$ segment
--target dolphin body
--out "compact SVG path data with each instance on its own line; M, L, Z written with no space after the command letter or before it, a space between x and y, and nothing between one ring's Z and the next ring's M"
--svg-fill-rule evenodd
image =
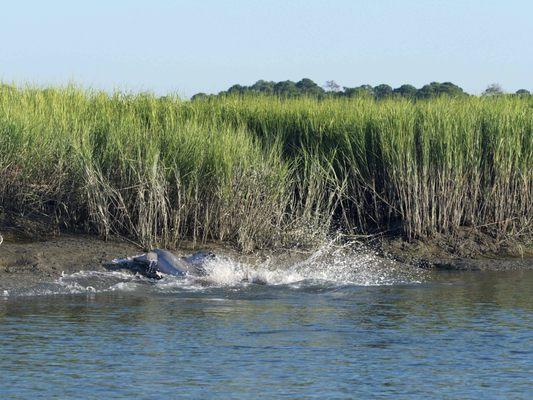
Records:
M107 268L116 270L121 269L127 269L133 272L139 273L149 278L160 279L165 275L182 276L195 276L199 277L207 275L204 266L207 261L215 257L214 253L207 251L199 251L187 257L177 257L169 251L161 249L155 249L146 253L131 257L114 259L110 263L104 264Z

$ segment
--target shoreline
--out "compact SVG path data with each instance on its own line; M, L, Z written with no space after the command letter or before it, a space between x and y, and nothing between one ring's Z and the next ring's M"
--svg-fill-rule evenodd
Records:
M0 246L0 291L29 287L44 282L55 280L64 273L68 274L84 270L105 271L103 263L117 257L124 257L143 252L142 248L124 239L116 237L105 240L95 235L74 233L55 235L48 238L29 237L4 228L2 232L4 241ZM433 242L407 242L399 238L382 238L379 243L364 245L381 257L426 269L453 271L508 271L533 269L533 256L529 247L522 257L506 253L501 255L493 254L479 255L472 257L450 252L437 240ZM184 240L176 252L185 254L201 247L213 250L218 250L244 257L229 245L212 243L198 245ZM284 252L291 253L291 249Z
M464 229L453 236L440 235L430 239L408 241L400 237L388 237L377 244L378 252L385 257L393 259L403 263L428 269L456 271L502 271L528 269L533 269L533 247L531 243L526 241L514 240L498 241L490 236L481 234L468 229Z

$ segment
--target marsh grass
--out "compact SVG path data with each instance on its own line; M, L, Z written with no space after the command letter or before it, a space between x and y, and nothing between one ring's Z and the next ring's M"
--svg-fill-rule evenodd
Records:
M230 242L249 252L255 248L315 243L335 229L350 233L400 232L409 238L430 237L438 233L450 235L465 226L503 239L520 235L531 238L533 210L533 100L515 97L442 99L414 102L399 100L376 102L368 99L282 100L271 97L231 97L191 102L172 97L159 98L146 94L107 94L70 87L43 89L2 85L0 89L0 207L5 212L29 217L45 215L56 226L106 235L121 234L147 247L155 245L174 247L184 238L200 242L212 240Z

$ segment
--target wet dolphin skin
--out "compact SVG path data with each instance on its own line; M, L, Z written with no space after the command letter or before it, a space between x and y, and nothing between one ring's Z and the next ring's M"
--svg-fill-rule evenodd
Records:
M210 259L214 258L214 253L206 251L199 251L187 257L177 257L169 251L161 249L155 249L147 253L135 256L125 258L115 259L105 265L111 269L128 269L134 272L140 273L151 278L160 278L164 275L184 276L188 275L197 276L204 276L206 272L203 266Z

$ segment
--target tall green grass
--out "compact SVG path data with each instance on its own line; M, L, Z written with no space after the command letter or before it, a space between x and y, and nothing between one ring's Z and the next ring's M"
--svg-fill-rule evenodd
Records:
M533 212L533 99L505 97L493 98L440 99L415 102L396 100L377 102L367 99L283 100L272 97L230 97L191 102L171 97L158 98L148 94L106 94L69 87L56 89L18 88L0 85L0 206L6 215L45 216L57 226L107 235L118 232L144 245L176 246L181 239L229 241L245 249L315 242L335 228L352 233L400 232L409 238L428 237L440 233L452 235L464 226L504 238L520 235L531 237Z

